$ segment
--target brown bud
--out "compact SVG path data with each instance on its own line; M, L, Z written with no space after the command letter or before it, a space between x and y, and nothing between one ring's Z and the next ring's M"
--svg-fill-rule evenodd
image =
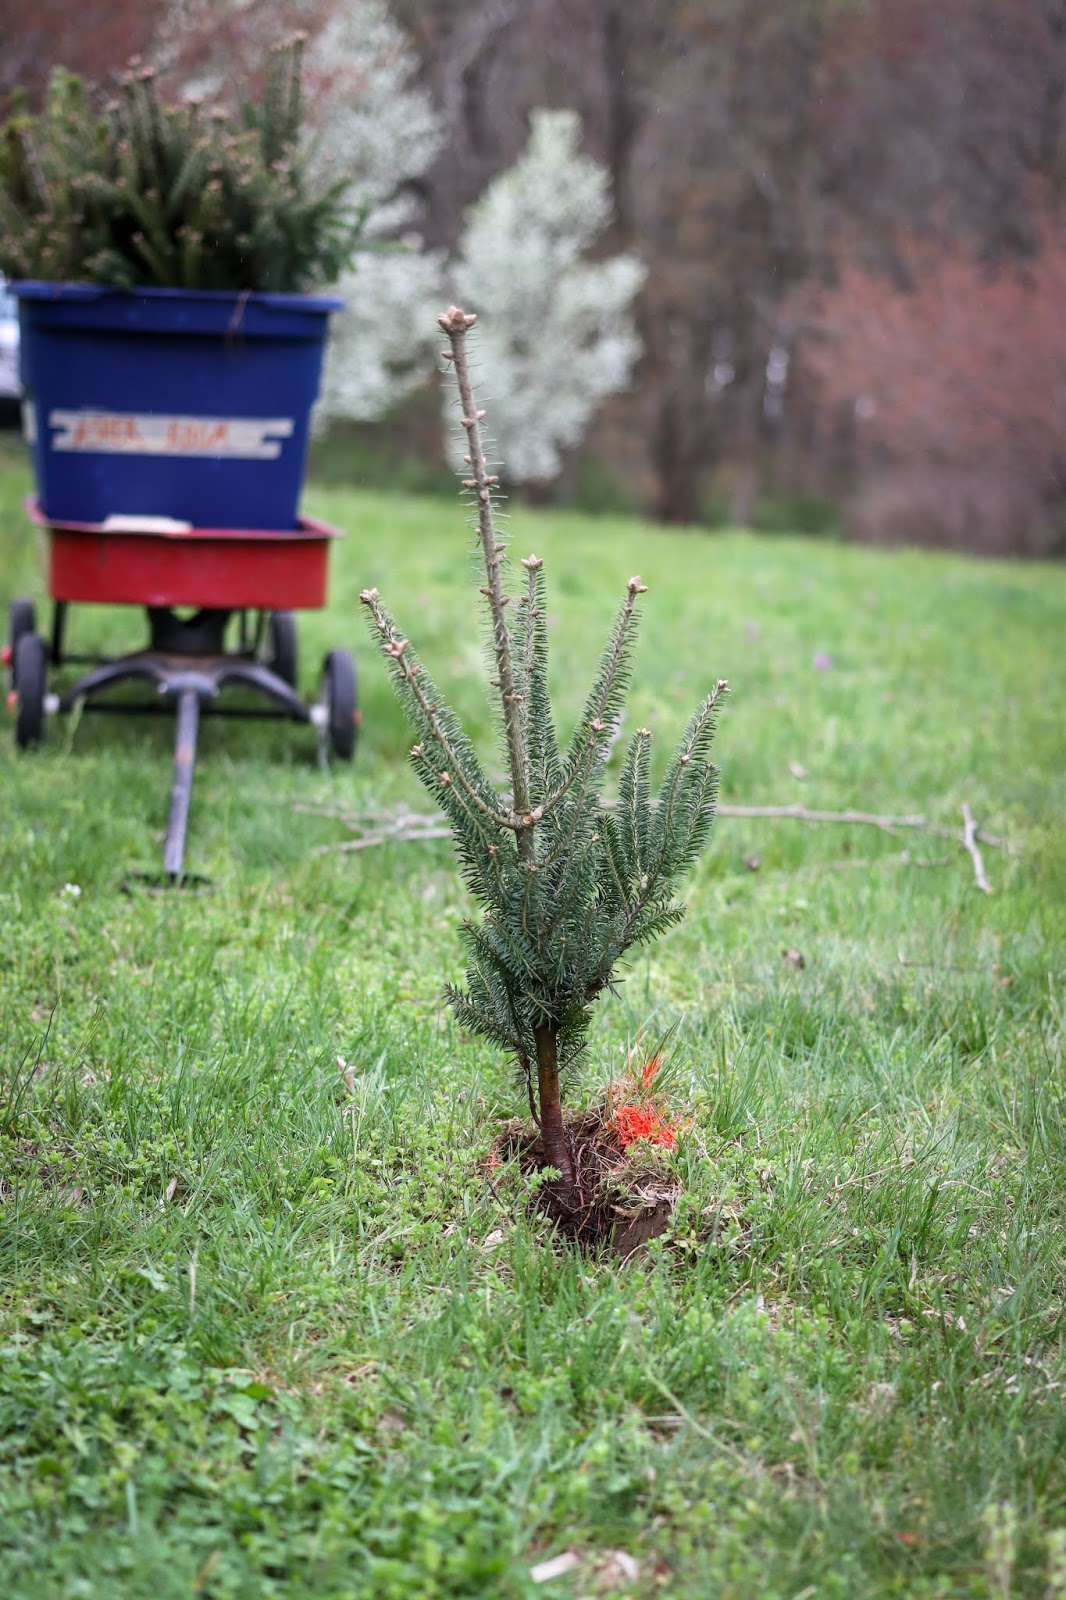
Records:
M379 597L379 592L376 587L362 590L360 596L360 601L365 604L372 606Z
M447 311L439 316L437 320L442 329L451 336L463 333L476 322L476 315L464 313L461 309L453 305L449 307Z

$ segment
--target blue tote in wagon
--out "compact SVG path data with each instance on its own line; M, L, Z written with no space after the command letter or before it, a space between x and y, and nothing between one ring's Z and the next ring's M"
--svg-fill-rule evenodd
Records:
M116 516L164 516L204 528L294 529L305 470L311 412L319 391L329 315L342 305L336 298L290 294L145 288L122 290L93 285L22 281L10 285L20 302L22 379L25 393L25 428L35 471L39 508L49 520L99 524Z

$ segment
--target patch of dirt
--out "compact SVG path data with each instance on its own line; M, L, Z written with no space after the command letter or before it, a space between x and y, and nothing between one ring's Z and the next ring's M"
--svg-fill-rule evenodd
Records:
M570 1197L560 1193L558 1184L546 1183L537 1192L535 1205L552 1220L561 1235L588 1250L604 1248L627 1259L639 1253L646 1243L665 1232L681 1191L650 1148L626 1149L603 1106L570 1115L566 1121L577 1191ZM506 1124L495 1144L490 1166L513 1160L523 1175L536 1174L549 1166L542 1147L539 1128L517 1118Z

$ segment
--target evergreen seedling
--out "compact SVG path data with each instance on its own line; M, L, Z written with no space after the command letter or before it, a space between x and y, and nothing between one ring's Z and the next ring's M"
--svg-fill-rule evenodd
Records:
M347 199L348 178L326 183L315 177L302 133L301 34L271 51L261 101L242 95L236 115L190 102L175 107L161 102L153 69L135 64L120 77L117 97L101 106L102 95L59 66L53 71L42 114L31 116L24 94L15 95L15 113L0 129L0 268L11 278L96 282L124 289L144 285L199 289L299 292L334 281L352 258L364 220Z
M497 793L455 716L427 675L374 588L362 594L405 712L417 738L410 755L419 778L449 819L463 877L483 913L462 928L468 959L465 989L449 987L446 994L461 1025L511 1053L525 1079L546 1162L560 1174L551 1191L565 1212L579 1211L583 1203L562 1112L561 1083L583 1048L595 998L611 984L618 961L630 947L650 940L684 916L674 890L707 843L714 815L718 773L709 758L718 704L729 685L720 680L691 719L653 800L650 778L650 732L636 730L623 757L616 804L602 798L605 770L630 679L638 597L646 591L639 577L631 578L577 727L566 749L559 747L548 690L546 605L542 561L534 555L523 559L524 584L518 596L504 592L505 546L497 539L492 506L498 479L488 471L466 354L466 336L476 318L453 306L441 318L458 385L471 471L463 485L474 497L495 668L493 679L511 782L510 793Z

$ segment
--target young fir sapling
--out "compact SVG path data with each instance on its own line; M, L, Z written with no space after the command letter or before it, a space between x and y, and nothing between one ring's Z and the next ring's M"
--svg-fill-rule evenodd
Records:
M617 962L628 948L654 938L685 914L673 891L707 843L714 815L718 773L710 758L717 708L729 685L720 680L692 717L653 800L650 781L650 731L635 731L622 761L616 805L601 798L605 769L629 684L636 629L636 602L647 586L633 576L606 645L582 715L566 750L559 749L547 684L547 622L542 560L524 557L524 591L512 597L504 589L505 545L498 541L492 509L498 478L488 470L466 354L466 335L477 318L453 306L441 317L459 390L471 474L462 483L473 496L486 581L481 590L489 608L496 693L511 785L509 794L496 792L465 733L373 588L362 593L416 742L410 754L417 775L450 820L461 872L483 915L461 930L467 953L466 989L448 986L447 997L462 1027L490 1039L514 1057L526 1083L546 1162L560 1174L550 1190L563 1210L575 1212L584 1205L562 1111L561 1079L584 1047L594 999L611 984Z
M15 90L12 115L0 128L0 268L8 277L98 283L126 289L142 286L302 293L334 280L353 258L365 218L349 199L349 177L324 178L315 172L312 148L304 138L303 35L298 33L269 52L261 97L241 93L235 115L191 100L172 106L161 99L154 69L135 62L119 77L117 97L102 104L102 92L60 67L54 69L40 115L30 115L27 95Z

